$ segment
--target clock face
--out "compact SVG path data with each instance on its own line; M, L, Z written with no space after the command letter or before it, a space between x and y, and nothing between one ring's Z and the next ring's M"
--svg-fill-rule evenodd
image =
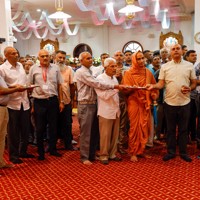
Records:
M195 41L199 44L200 44L200 32L197 32L194 37Z

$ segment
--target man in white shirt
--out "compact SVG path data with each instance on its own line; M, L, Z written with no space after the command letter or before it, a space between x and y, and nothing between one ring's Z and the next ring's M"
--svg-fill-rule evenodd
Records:
M9 125L8 137L9 159L15 164L19 164L23 162L19 157L26 158L33 158L33 155L27 153L28 139L29 134L30 130L30 109L29 100L27 95L27 91L24 90L10 94L10 99L7 104L9 115L9 120L8 127ZM18 53L16 49L12 47L6 47L4 51L5 56L7 61L0 66L0 74L5 81L8 87L12 87L16 85L21 85L23 86L27 84L27 77L24 69L22 65L18 62Z
M104 90L98 89L96 88L95 90L97 94L98 102L98 110L97 114L99 117L100 142L100 159L101 163L107 165L108 163L108 159L116 161L121 161L121 158L117 157L116 158L117 149L117 145L119 133L120 114L119 99L118 91L117 89L111 90ZM107 58L104 62L105 72L97 77L97 78L100 82L105 83L117 85L119 83L118 82L115 76L117 67L116 64L116 60L112 58Z
M147 85L148 90L155 89L160 89L165 86L164 104L165 114L167 126L167 154L163 157L163 161L167 161L176 157L176 127L178 126L179 135L178 139L179 147L179 152L181 159L187 162L191 162L192 160L187 154L187 137L188 127L190 112L190 91L196 89L196 77L194 69L192 64L186 61L182 60L182 53L181 46L178 44L172 46L170 50L172 61L167 62L166 64L162 65L159 76L159 82L153 85Z

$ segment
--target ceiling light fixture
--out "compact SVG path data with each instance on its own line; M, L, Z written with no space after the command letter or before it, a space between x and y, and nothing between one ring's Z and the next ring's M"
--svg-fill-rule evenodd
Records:
M125 14L128 19L131 19L135 17L135 12L139 12L145 10L142 8L134 5L134 0L126 0L127 5L123 8L118 11L120 13L121 13Z
M57 11L54 13L48 16L48 18L52 19L56 19L56 23L59 24L63 24L63 19L71 18L71 16L63 12L62 13L63 7L63 0L55 0L55 7Z

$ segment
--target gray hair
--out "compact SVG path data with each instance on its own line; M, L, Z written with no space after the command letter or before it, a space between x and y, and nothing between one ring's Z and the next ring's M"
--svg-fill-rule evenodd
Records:
M80 62L83 58L85 53L86 55L86 53L90 54L90 53L86 51L79 54L79 60Z
M28 60L24 63L26 64L27 62L31 62L33 66L35 64L34 61L30 60Z
M118 53L122 53L124 56L124 53L122 51L118 50L114 52L114 56Z
M167 48L164 48L160 49L160 55L163 51L167 51L169 54L169 50Z
M106 58L104 61L104 67L108 67L111 62L114 62L116 65L116 60L114 58L108 57L110 58Z

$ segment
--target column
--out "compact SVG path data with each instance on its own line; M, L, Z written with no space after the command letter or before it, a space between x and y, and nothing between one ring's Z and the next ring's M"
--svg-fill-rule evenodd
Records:
M194 9L195 7L194 20L194 35L199 32L200 32L200 27L199 23L200 15L199 8L200 10L200 0L195 0L195 5ZM200 44L198 44L198 43L194 41L194 49L195 49L197 53L198 60L200 63Z
M0 0L0 4L1 22L0 34L0 38L4 38L7 40L1 44L0 45L0 53L3 54L3 52L6 46L13 46L13 42L10 40L10 36L13 36L12 28L11 11L11 1L9 0Z

